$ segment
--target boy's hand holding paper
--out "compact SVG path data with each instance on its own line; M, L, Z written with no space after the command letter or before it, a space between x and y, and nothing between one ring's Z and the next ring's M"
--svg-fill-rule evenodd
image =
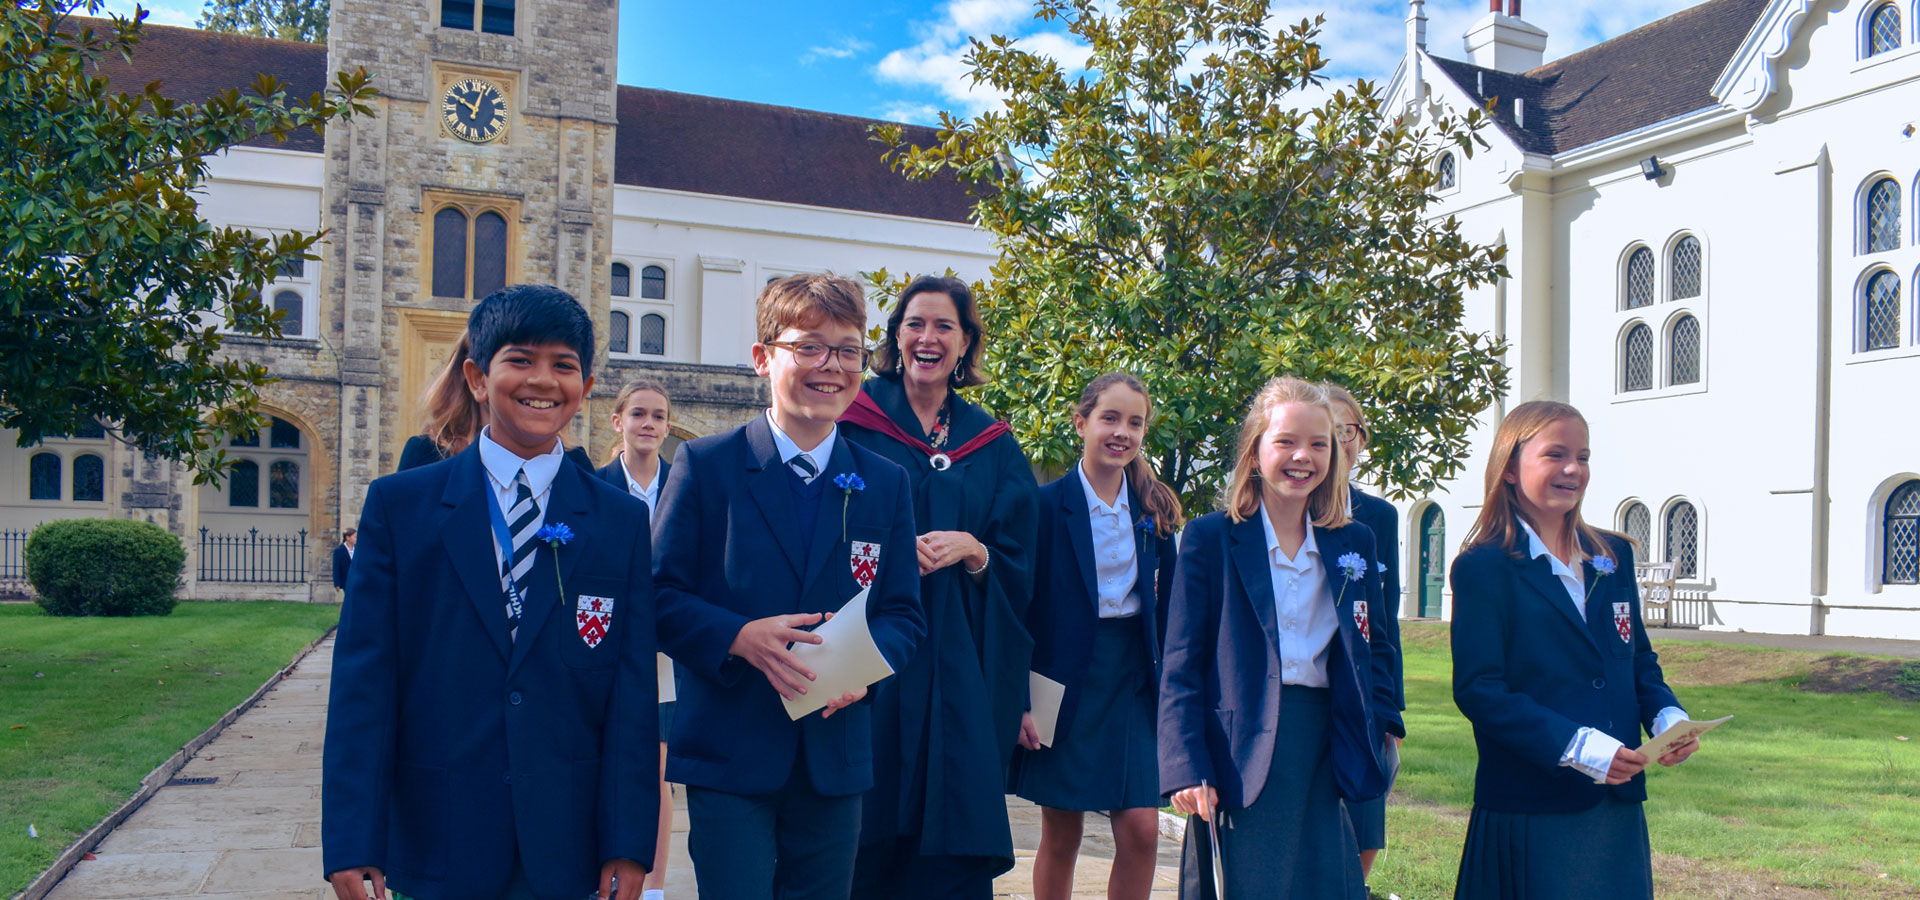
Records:
M794 720L831 705L838 709L847 696L862 697L870 685L891 676L893 671L873 640L866 616L868 589L863 589L818 627L808 634L805 643L798 640L787 651L802 669L811 669L814 681L806 686L806 693L789 697L783 692L782 699L789 717Z

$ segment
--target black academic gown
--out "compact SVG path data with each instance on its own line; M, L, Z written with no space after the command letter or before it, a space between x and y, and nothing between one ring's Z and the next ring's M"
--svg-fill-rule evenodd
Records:
M915 840L922 855L979 858L959 865L988 879L1012 868L1013 857L1004 786L1023 711L1033 642L1023 623L1033 591L1033 553L1038 531L1038 487L1028 460L1011 434L1003 435L939 472L924 453L872 430L842 422L842 434L905 468L913 485L916 532L951 530L971 533L990 550L987 580L978 586L959 563L921 578L921 598L929 630L910 664L873 690L876 786L866 794L861 842ZM905 433L926 438L898 380L870 377L862 387ZM958 448L994 422L984 410L955 396L946 449Z

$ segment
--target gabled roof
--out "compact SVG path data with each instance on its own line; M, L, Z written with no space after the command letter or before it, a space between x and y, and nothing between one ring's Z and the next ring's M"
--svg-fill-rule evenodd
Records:
M620 85L618 91L615 183L955 222L970 222L971 202L961 184L950 178L916 183L892 172L881 159L884 147L869 138L870 119ZM286 83L289 97L304 98L325 88L328 81L326 46L146 23L130 64L113 54L98 61L116 91L137 91L158 80L163 95L181 102L199 102L228 87L248 93L257 73L272 73ZM325 149L320 136L304 129L280 144L267 137L249 144L318 153ZM904 125L906 138L921 146L934 143L934 129Z
M1711 89L1768 4L1770 0L1711 0L1582 51L1516 75L1457 61L1432 57L1437 66L1468 95L1483 104L1493 100L1491 113L1498 126L1527 153L1556 155L1717 105ZM1524 100L1524 128L1516 123L1514 99Z

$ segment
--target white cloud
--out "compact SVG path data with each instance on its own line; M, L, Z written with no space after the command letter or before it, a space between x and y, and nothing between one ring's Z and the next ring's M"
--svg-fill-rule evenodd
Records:
M845 37L828 45L812 47L798 59L801 65L810 65L821 59L848 59L872 49L872 44L853 37Z
M929 103L895 102L883 107L879 113L879 118L889 121L934 126L938 125L938 117L941 110L939 106Z
M939 11L936 18L913 24L918 43L887 52L872 70L879 80L923 94L930 93L948 108L965 115L974 115L999 106L1004 98L988 86L973 84L965 58L970 50L969 40L998 34L1014 38L1021 49L1058 59L1070 72L1083 69L1089 50L1063 31L1027 31L1034 25L1032 0L949 0ZM908 109L930 105L924 100L899 100L892 108Z

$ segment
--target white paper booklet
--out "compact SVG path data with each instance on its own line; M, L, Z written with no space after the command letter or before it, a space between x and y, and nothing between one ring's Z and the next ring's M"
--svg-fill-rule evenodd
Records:
M1730 720L1734 716L1730 715L1719 719L1701 722L1689 720L1683 720L1674 724L1660 734L1638 748L1638 752L1646 756L1649 762L1656 761L1677 746L1710 730Z
M1055 740L1059 714L1064 696L1065 685L1036 672L1030 672L1030 712L1040 744L1044 747L1051 747Z
M665 653L657 653L656 671L658 702L663 703L676 701L676 685L672 660Z
M824 639L822 644L794 643L789 648L795 657L814 672L816 679L808 685L808 692L793 699L782 701L790 718L796 720L825 707L828 702L848 692L867 687L892 675L893 671L873 640L866 616L868 589L863 589L843 606L834 616L814 629L812 633Z

